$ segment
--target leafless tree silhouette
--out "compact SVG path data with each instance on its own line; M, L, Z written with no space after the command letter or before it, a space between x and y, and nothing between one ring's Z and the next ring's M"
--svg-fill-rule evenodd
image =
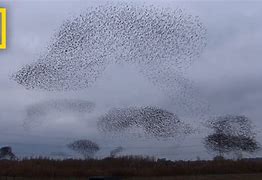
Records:
M213 133L204 138L204 144L207 149L212 152L218 152L219 157L223 157L225 154L234 153L240 158L242 157L242 152L252 153L259 149L259 145L255 138L254 128L251 121L245 116L235 115L224 115L226 116L221 116L208 121L207 121L206 125L213 130Z
M12 148L10 146L6 146L1 148L0 149L0 160L3 159L8 159L12 160L16 158L15 154L12 152Z
M113 158L115 157L120 153L124 151L124 148L120 146L114 149L110 152L110 157L114 157Z

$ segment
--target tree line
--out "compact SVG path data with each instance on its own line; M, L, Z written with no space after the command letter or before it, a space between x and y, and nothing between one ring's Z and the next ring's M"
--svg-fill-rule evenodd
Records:
M215 154L215 159L224 159L225 156L230 155L235 155L238 159L242 159L243 153L252 153L256 152L260 149L260 145L257 140L255 131L254 126L249 118L245 116L235 115L227 115L223 116L220 116L210 119L203 124L210 129L211 133L204 137L202 141L205 147L210 153ZM100 146L95 142L91 140L87 139L81 139L72 142L67 145L68 148L80 154L85 159L90 159L94 158L95 154L100 150ZM15 159L15 156L11 148L7 146L0 149L0 159ZM110 157L115 157L124 151L124 147L120 146L113 149L110 153Z

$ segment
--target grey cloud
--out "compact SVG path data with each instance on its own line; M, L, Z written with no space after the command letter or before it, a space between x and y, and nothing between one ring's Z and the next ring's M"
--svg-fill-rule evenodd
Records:
M0 53L0 118L2 135L0 139L1 144L13 143L15 152L19 151L33 153L23 145L14 145L19 141L30 145L30 149L41 140L48 146L39 145L39 147L46 147L46 151L65 151L62 146L76 137L93 138L106 149L100 155L109 153L111 145L127 147L125 153L145 154L146 153L174 159L193 159L198 155L202 158L209 158L201 143L201 139L205 134L205 132L193 137L188 137L180 143L174 142L157 142L153 140L135 139L111 139L100 135L96 130L96 118L113 107L126 107L136 105L151 105L163 107L172 112L177 108L168 97L142 77L138 76L135 68L122 65L111 66L96 84L90 89L77 92L57 93L52 93L40 91L28 91L17 85L9 79L9 75L25 64L33 62L47 45L55 30L67 17L78 13L95 4L103 4L105 1L86 3L86 1L79 2L41 2L40 4L29 1L16 1L11 3L6 1L9 12L9 49ZM188 79L193 80L194 88L199 92L198 98L207 101L212 109L208 112L210 116L231 113L240 113L251 117L258 129L262 128L261 119L261 86L262 70L261 53L262 39L261 35L262 25L260 20L262 16L262 2L201 2L145 1L136 1L137 4L143 3L157 5L162 7L181 8L190 14L197 15L207 28L208 40L206 48L202 54L185 73ZM64 98L79 98L96 102L97 108L94 113L85 119L76 121L71 116L65 123L61 120L45 124L31 131L24 131L22 124L25 107L32 104L57 97ZM185 113L185 120L198 124L199 119L187 118Z

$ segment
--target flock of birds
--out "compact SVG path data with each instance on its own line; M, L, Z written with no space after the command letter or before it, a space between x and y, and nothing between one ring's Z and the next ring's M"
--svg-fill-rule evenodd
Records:
M134 128L141 128L145 134L151 137L160 138L172 138L182 134L189 134L192 130L189 125L186 124L181 121L178 116L172 113L162 109L155 107L148 106L144 107L134 107L114 109L111 110L107 113L99 118L98 125L99 130L103 132L117 133L126 131L131 130Z
M49 114L59 114L63 116L68 113L73 113L79 116L79 115L83 118L85 113L92 113L95 108L95 103L84 100L74 99L57 99L55 100L44 101L36 104L31 105L26 108L26 116L24 122L24 126L25 128L29 128L31 127L33 123L41 123L41 120L45 120Z
M195 97L191 82L183 76L183 71L200 55L206 44L206 30L198 18L187 14L180 10L174 10L158 8L151 6L138 6L130 4L107 4L88 9L86 12L76 17L65 20L53 38L45 53L41 55L37 61L23 67L18 71L12 75L12 79L21 85L28 89L37 89L51 91L74 91L91 87L110 64L131 64L136 66L139 73L146 78L157 87L163 90L166 94L170 96L179 107L188 108L188 112L193 110L191 109ZM144 132L147 135L159 138L164 137L173 137L178 134L186 134L190 132L190 128L179 119L177 115L157 107L145 106L147 107L136 107L113 109L106 114L100 117L98 121L98 128L104 132L122 132L134 128L141 128ZM27 108L27 118L29 122L33 119L36 119L47 114L51 111L61 111L92 112L93 104L87 101L62 101L44 102ZM201 108L199 104L196 104L197 108ZM174 98L174 94L179 95Z

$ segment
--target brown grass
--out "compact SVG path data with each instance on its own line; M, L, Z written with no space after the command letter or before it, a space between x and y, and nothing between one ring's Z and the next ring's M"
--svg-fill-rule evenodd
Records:
M262 178L262 174L228 174L224 175L199 175L183 176L163 177L138 177L124 178L121 180L261 180ZM0 180L31 180L35 179L42 180L81 180L87 180L87 178L67 177L47 178L43 178L39 177L35 178L13 177L0 177Z
M262 174L228 174L224 175L200 175L182 176L164 177L144 177L138 178L140 177L127 178L124 180L261 180L262 178Z
M213 179L218 179L220 178L219 174L232 174L227 176L232 178L238 174L247 174L262 173L262 160L241 160L235 161L231 160L213 161L166 161L164 160L158 161L153 158L134 156L126 156L128 157L112 158L108 158L100 160L75 160L71 159L65 160L53 160L45 158L31 159L27 159L16 161L10 161L4 160L0 161L0 176L5 177L55 177L53 178L62 177L83 177L109 175L127 177L151 177L149 178L158 177L169 176L176 179L183 178L186 174L187 179L206 178L206 177L210 178L212 176L198 176L201 175L219 175L212 178ZM259 174L260 180L262 176ZM255 178L258 175L254 175ZM168 178L164 179L168 180Z

